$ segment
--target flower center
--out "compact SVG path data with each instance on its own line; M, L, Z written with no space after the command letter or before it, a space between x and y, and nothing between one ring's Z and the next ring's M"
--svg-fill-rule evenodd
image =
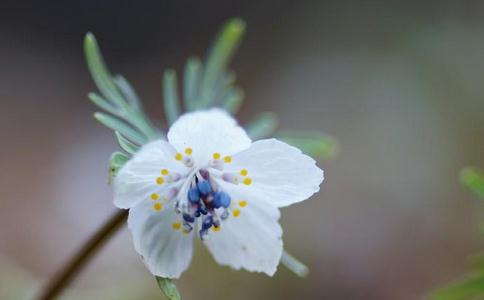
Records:
M229 218L230 215L236 218L240 216L242 209L247 206L247 201L243 200L233 201L230 195L216 182L215 178L237 185L240 183L249 186L252 182L247 170L243 169L238 172L224 172L224 165L232 163L232 158L229 156L222 157L219 153L214 153L209 161L207 166L201 168L196 166L191 154L194 151L190 148L186 148L184 154L180 153L175 154L174 159L189 168L189 175L182 176L176 173L172 174L168 169L161 169L161 175L156 180L157 185L163 185L167 183L172 183L160 200L160 195L155 193L151 195L151 199L155 202L152 208L156 211L161 211L166 204L172 200L174 201L174 211L180 216L180 220L172 224L172 230L180 230L187 235L197 226L199 236L202 240L207 236L210 230L217 232L221 230L221 223Z

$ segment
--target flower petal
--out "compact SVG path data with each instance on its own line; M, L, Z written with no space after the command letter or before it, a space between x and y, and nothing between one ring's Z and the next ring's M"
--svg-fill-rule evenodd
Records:
M186 270L190 264L193 250L193 232L187 234L182 232L180 216L175 213L173 209L174 200L165 208L158 212L153 209L153 203L145 201L129 210L128 225L131 231L136 251L141 255L146 266L154 275L169 278L178 278L182 272Z
M278 222L280 215L278 208L261 199L253 198L245 198L242 190L237 186L230 187L231 184L219 182L223 189L231 195L232 199L232 215L221 224L220 231L212 231L204 242L216 261L220 264L230 266L235 269L242 268L254 272L263 272L270 276L276 272L282 253L283 247L281 226Z
M114 204L120 208L130 208L149 198L152 193L163 193L172 185L167 182L161 185L157 184L156 181L161 175L161 170L165 169L172 174L178 173L180 175L184 175L188 173L188 168L182 163L175 160L175 149L165 141L159 140L147 144L140 149L120 170L116 176L114 182Z
M209 109L211 110L199 111L185 114L178 119L171 127L167 135L169 141L181 154L187 147L193 150L193 156L196 164L203 165L210 159L214 153L219 153L222 155L230 155L243 150L249 147L251 142L250 139L242 127L238 126L237 122L226 112L220 109Z
M315 193L319 191L319 186L324 178L323 171L317 167L314 160L308 156L303 154L300 150L276 139L257 140L250 148L234 155L232 163L226 165L227 169L236 172L241 172L240 170L247 172L246 178L250 178L247 185L240 184L245 187L247 195L255 195L260 197L278 207L282 207L305 200Z

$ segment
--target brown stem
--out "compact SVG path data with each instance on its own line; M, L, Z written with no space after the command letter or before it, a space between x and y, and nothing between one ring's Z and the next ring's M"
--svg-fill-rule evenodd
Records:
M118 230L124 224L128 214L128 210L121 210L114 213L97 231L77 252L62 268L58 274L49 282L38 298L38 300L49 300L53 299L67 286L89 261L95 253L103 247L103 246Z

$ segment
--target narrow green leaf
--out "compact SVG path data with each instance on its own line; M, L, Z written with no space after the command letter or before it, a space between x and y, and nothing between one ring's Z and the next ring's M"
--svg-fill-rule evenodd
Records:
M117 138L118 143L123 150L130 154L133 154L138 151L140 147L130 141L117 131L115 131L115 134Z
M96 105L102 109L114 115L120 116L119 115L121 114L120 111L106 100L99 95L95 93L92 92L88 94L88 98Z
M98 88L104 96L104 97L120 106L127 105L124 101L122 96L117 89L111 78L112 78L105 64L99 49L96 39L92 33L88 33L85 37L84 44L84 49L88 67L93 78Z
M221 73L224 71L229 61L233 55L245 31L245 24L243 20L236 18L228 21L223 27L221 31L218 35L207 57L201 85L201 98L197 104L197 108L207 108L214 100L214 86Z
M110 160L110 164L108 182L111 183L113 178L114 178L119 170L129 159L127 155L120 152L114 152L111 156Z
M118 131L127 138L138 144L142 145L148 141L146 137L141 134L136 130L123 121L121 120L106 114L97 112L94 116L100 123L113 130Z
M484 173L476 168L472 167L465 167L460 173L460 179L463 184L467 187L475 194L482 199L484 199Z
M277 127L278 122L276 114L271 112L265 112L257 115L254 120L249 123L246 127L247 132L251 139L255 140L265 138L272 136L275 131Z
M287 131L283 131L276 134L275 137L284 141L300 149L307 154L325 159L329 159L335 157L338 151L338 145L337 141L333 138L329 136L319 132L307 132Z
M176 72L170 69L165 71L163 81L164 106L168 122L170 125L174 123L180 114L179 98L178 97L177 87Z
M200 83L202 72L202 65L200 59L196 57L192 57L187 60L185 67L183 86L184 101L184 105L187 111L191 111L195 110L197 104L196 103L199 99L199 95Z
M466 300L481 299L484 295L484 272L480 272L468 276L464 279L441 289L435 291L429 295L428 299L433 300Z
M295 274L300 277L306 277L309 272L309 271L308 267L290 254L284 250L280 262L291 271Z
M132 86L126 78L121 75L117 74L118 75L114 76L113 80L115 84L119 89L123 95L124 97L130 105L132 107L139 110L141 109L141 105L140 100L137 94Z
M156 279L159 286L165 296L170 300L181 300L181 296L174 282L170 279L156 276Z
M236 87L234 87L227 91L225 95L223 97L221 101L221 107L230 112L234 114L239 110L242 104L244 98L244 94L242 90Z

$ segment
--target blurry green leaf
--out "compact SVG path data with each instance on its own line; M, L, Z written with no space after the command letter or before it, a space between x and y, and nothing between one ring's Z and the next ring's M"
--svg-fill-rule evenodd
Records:
M202 72L202 65L200 59L196 57L192 57L187 60L184 73L183 91L184 95L184 104L187 111L193 111L196 107L196 102L198 99L198 95L200 87L200 83Z
M484 199L484 174L479 170L475 168L471 167L467 167L462 170L460 174L460 178L461 182L480 198Z
M119 89L122 93L124 97L128 102L131 106L137 109L141 109L141 104L139 98L134 89L128 81L122 76L118 74L113 78L114 82Z
M243 91L240 89L235 87L233 88L228 90L221 100L221 107L233 114L235 114L239 109L243 101L244 95Z
M163 79L163 87L164 103L165 111L169 125L173 124L179 116L180 114L179 100L177 91L177 87L176 72L173 70L169 69L165 71Z
M277 127L278 120L276 114L271 112L265 112L257 115L254 120L247 124L246 130L251 139L256 140L269 137L273 135Z
M105 97L120 106L125 105L122 95L120 94L112 80L112 78L105 64L101 54L96 40L93 34L89 33L85 35L84 45L84 49L88 65L91 75L95 82L98 88Z
M181 300L181 296L174 282L170 279L156 276L157 283L164 294L169 300Z
M113 178L115 177L119 169L129 160L128 156L120 152L115 152L111 155L110 162L109 175L108 182L111 183Z
M226 23L217 37L207 57L202 79L200 97L197 104L197 108L207 108L214 100L214 96L216 92L215 85L217 80L221 77L229 61L237 48L245 30L245 23L240 19L236 18L230 20Z
M96 105L102 109L114 115L120 116L120 112L112 105L105 99L103 98L99 95L95 93L92 92L88 94L88 98Z
M115 131L118 143L123 150L130 154L133 154L139 150L139 146L133 143L127 139L121 134L117 131Z
M117 131L129 139L136 143L141 145L147 142L147 138L145 137L136 130L121 120L106 114L97 112L93 115L97 120L105 126L112 129L112 130Z
M428 299L433 300L468 300L477 299L480 295L481 299L484 294L484 272L479 272L473 274L462 280L454 283L448 286L441 289L435 291L429 295Z
M281 260L280 262L291 271L295 274L300 277L306 277L309 272L309 271L308 267L290 254L284 250L282 254Z
M276 134L276 138L280 139L302 150L303 152L312 156L328 159L333 158L337 154L338 150L338 146L337 141L333 138L329 136L322 133L316 132L308 132L286 131L281 131Z

